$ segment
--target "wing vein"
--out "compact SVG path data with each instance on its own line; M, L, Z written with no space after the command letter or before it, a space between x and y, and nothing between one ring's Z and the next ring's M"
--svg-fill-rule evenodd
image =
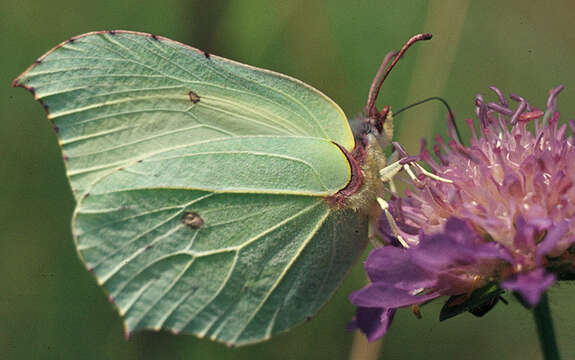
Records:
M180 280L181 278L187 271L194 262L196 258L192 258L186 265L181 272L179 272L177 276L172 280L168 286L157 299L150 304L150 305L135 322L132 326L133 329L135 329L149 313L153 308L159 304L162 300L174 287Z
M324 224L326 219L330 216L330 211L327 211L320 221L317 224L314 230L305 240L299 248L296 256L294 256L274 283L266 295L255 309L251 316L248 319L242 329L239 330L236 337L231 341L235 343L237 340L243 333L259 312L275 290L279 284L283 279L287 273L291 268L293 264L299 257L303 251L319 230Z

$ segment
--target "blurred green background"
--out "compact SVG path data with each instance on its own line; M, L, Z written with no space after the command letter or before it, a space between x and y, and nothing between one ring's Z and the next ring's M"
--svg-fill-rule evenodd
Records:
M385 53L402 45L413 33L432 32L435 39L412 48L386 83L378 105L388 104L396 109L428 96L444 96L453 108L460 124L473 114L473 99L477 92L488 93L488 85L496 85L506 93L517 92L535 104L544 105L548 89L563 83L566 87L558 102L564 119L575 114L575 71L575 33L572 23L575 5L572 1L377 1L247 0L239 1L133 0L69 1L0 0L0 115L0 359L347 359L355 336L344 329L354 310L348 301L348 294L366 282L359 264L331 302L312 321L266 343L234 349L189 336L175 336L165 333L138 333L129 341L124 340L120 318L76 255L69 226L74 205L55 138L42 108L22 89L10 89L10 82L44 52L71 36L95 30L112 29L137 30L162 35L241 62L288 74L320 89L342 106L350 118L358 114L364 104L372 77ZM540 359L540 354L530 313L511 300L510 306L501 305L481 319L466 314L443 323L437 321L440 303L424 308L422 321L406 311L401 311L383 343L381 359ZM419 139L445 133L445 110L438 104L427 104L396 118L396 138L412 152L417 150ZM554 287L551 300L564 359L575 358L573 339L575 324L574 287L568 284Z

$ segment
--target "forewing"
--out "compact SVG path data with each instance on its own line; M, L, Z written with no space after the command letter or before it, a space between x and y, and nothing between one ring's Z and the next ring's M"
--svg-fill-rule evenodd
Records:
M355 142L345 116L336 104L318 91L299 81L281 74L244 65L208 54L171 40L146 34L120 31L91 33L74 38L58 46L42 57L15 81L14 85L28 88L45 107L58 133L73 190L77 199L85 191L87 186L105 173L148 156L174 147L191 145L208 140L255 135L270 135L323 138L339 144L350 151Z
M119 171L102 179L79 202L73 225L78 248L87 265L118 307L128 333L141 329L160 329L194 334L230 344L242 344L262 341L313 316L335 290L365 246L367 224L362 216L350 211L334 211L321 197L273 194L219 193L207 191L144 187L127 190L112 187L106 179L123 175ZM191 224L184 219L191 213L197 221Z

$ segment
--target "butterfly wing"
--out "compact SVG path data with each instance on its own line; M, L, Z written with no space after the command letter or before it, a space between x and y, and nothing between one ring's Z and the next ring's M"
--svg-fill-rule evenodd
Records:
M208 191L141 187L124 190L110 187L110 181L105 185L95 184L89 196L80 201L74 221L77 247L88 267L111 296L124 320L128 333L140 329L165 329L175 332L190 333L235 345L262 341L312 317L334 292L365 246L367 224L363 218L350 211L333 212L322 198L310 196L254 193L225 193ZM201 226L186 225L185 213L201 218ZM110 180L122 174L109 175Z
M76 197L80 196L89 184L107 171L172 147L189 145L211 139L238 137L249 135L270 135L315 137L332 140L350 151L355 144L344 114L336 104L318 91L299 81L284 75L244 65L212 55L168 39L147 34L116 31L85 34L69 40L51 50L14 81L14 85L24 87L32 91L36 99L42 102L58 134L67 166L69 178Z
M365 246L367 220L352 211L331 208L325 199L346 186L351 178L349 162L335 142L347 149L353 148L353 137L343 113L331 100L309 86L285 76L211 56L167 39L143 34L123 32L101 32L78 37L55 48L14 82L33 91L46 108L57 130L71 184L78 202L73 223L78 252L124 316L127 333L146 328L191 333L231 344L251 343L264 340L312 316L329 298Z

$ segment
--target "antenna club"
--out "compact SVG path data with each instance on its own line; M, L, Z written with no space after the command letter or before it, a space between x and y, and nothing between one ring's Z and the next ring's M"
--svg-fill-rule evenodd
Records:
M430 33L425 33L417 35L414 37L421 36L421 39L418 40L428 40L432 39L433 35Z

